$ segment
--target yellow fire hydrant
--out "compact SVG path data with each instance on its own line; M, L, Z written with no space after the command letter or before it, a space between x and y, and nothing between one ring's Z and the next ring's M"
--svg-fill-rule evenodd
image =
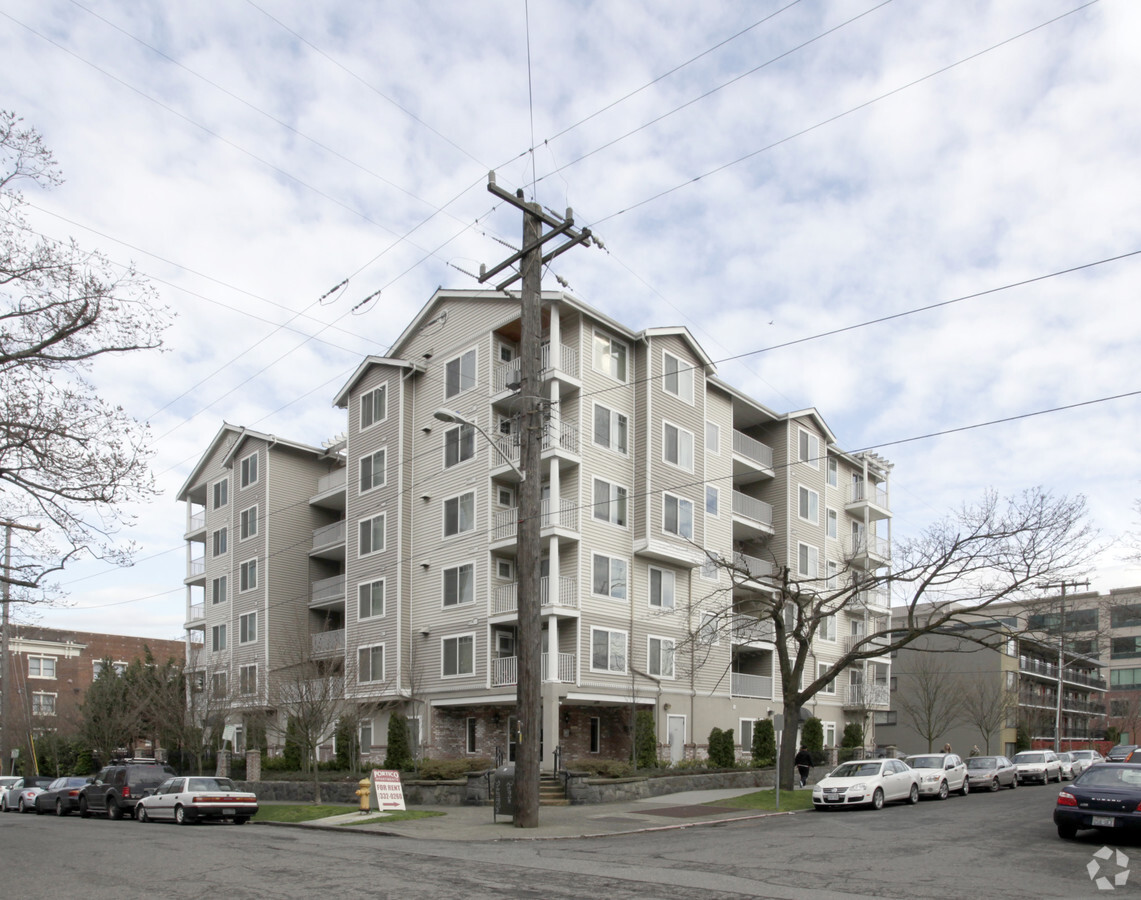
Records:
M371 784L370 779L366 778L359 781L356 793L359 798L359 813L364 814L370 812L370 804Z

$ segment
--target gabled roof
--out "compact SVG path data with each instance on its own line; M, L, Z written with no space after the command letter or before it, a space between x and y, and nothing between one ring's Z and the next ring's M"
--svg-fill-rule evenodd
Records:
M784 417L790 421L801 419L812 419L824 435L827 445L836 445L836 439L834 434L817 410L813 407L802 410L788 413Z
M423 364L397 358L368 355L360 364L334 398L333 406L344 408L348 405L348 395L364 375L374 366L388 366L423 371Z
M640 334L648 338L668 336L677 336L687 343L695 355L700 359L702 364L710 374L717 371L715 364L696 340L686 326L670 326L644 329Z
M208 459L223 446L227 437L232 438L232 443L222 460L222 466L229 466L233 458L247 439L259 439L270 445L279 445L319 457L326 456L326 450L250 429L224 423L178 492L177 501L185 500L189 492L198 482Z

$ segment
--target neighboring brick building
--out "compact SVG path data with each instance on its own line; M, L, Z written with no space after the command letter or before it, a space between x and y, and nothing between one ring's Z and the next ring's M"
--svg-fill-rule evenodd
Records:
M11 707L2 718L7 733L0 733L0 746L6 772L11 768L10 748L19 747L22 753L29 753L28 734L49 731L69 734L77 730L80 720L80 704L104 660L123 668L136 659L144 659L148 648L155 661L161 663L171 659L181 662L185 657L184 641L73 631L31 626L12 625L9 634L9 672L0 674L11 679L8 692Z

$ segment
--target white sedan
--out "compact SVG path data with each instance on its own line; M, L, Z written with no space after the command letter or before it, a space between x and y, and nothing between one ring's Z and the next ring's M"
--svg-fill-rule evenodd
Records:
M917 803L919 798L919 784L917 774L899 760L893 759L878 759L846 762L840 765L827 776L813 786L813 802L815 810L825 810L845 806L868 805L878 810L888 801L905 800L911 803Z
M17 811L21 813L34 811L34 803L36 795L44 790L54 779L49 776L26 776L19 779L6 790L0 797L0 809L6 812Z
M240 791L229 778L206 776L173 777L162 783L153 793L140 799L134 809L134 816L139 822L167 819L183 825L202 820L230 820L237 824L245 824L258 810L258 801L255 793Z
M934 796L941 800L946 799L950 792L958 792L965 796L969 793L970 785L966 766L958 755L951 753L934 753L908 756L906 762L916 772L920 779L920 794Z

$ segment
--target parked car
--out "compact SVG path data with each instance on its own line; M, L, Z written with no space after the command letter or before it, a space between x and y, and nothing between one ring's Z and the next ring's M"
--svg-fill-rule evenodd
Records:
M911 804L919 801L919 785L917 773L896 758L845 762L814 785L812 798L815 810L824 810L845 806L868 805L875 809L880 809L886 801L905 800Z
M1079 829L1141 829L1141 764L1117 763L1106 762L1087 769L1058 795L1053 817L1059 836L1064 839L1074 838Z
M1061 771L1061 777L1065 780L1070 780L1074 777L1073 768L1073 757L1069 751L1056 753L1058 759Z
M1045 784L1052 780L1060 783L1062 779L1061 766L1054 751L1046 750L1023 751L1015 755L1013 761L1018 771L1019 782L1023 784L1029 781L1040 781Z
M121 819L125 815L133 815L136 803L146 795L152 793L167 779L176 774L169 766L154 764L125 764L105 767L80 790L78 801L79 814L85 818L96 812L104 812L112 819Z
M58 816L63 816L78 809L78 798L80 790L88 781L87 776L77 775L59 777L51 782L46 789L37 795L34 802L35 812L39 814L53 812Z
M1121 762L1125 761L1132 751L1138 749L1138 745L1124 744L1120 744L1111 748L1105 757L1106 762Z
M1011 760L1003 756L979 756L968 758L967 763L967 772L972 791L978 791L982 790L997 791L1004 785L1013 789L1018 787L1017 769Z
M1073 773L1075 778L1083 771L1092 765L1105 762L1105 758L1098 752L1094 750L1074 750L1070 752L1073 759Z
M906 762L919 776L920 795L925 796L934 796L941 800L946 799L950 792L954 791L966 796L971 788L966 766L957 754L949 753L934 753L932 754L919 754L907 757Z
M183 824L206 820L229 820L237 824L245 824L258 810L258 801L255 793L240 791L228 777L196 777L172 777L159 786L156 791L138 801L135 808L135 817L139 822L167 819Z
M0 808L6 812L12 811L29 812L33 810L35 797L53 780L50 776L42 776L34 775L21 777L5 792Z

